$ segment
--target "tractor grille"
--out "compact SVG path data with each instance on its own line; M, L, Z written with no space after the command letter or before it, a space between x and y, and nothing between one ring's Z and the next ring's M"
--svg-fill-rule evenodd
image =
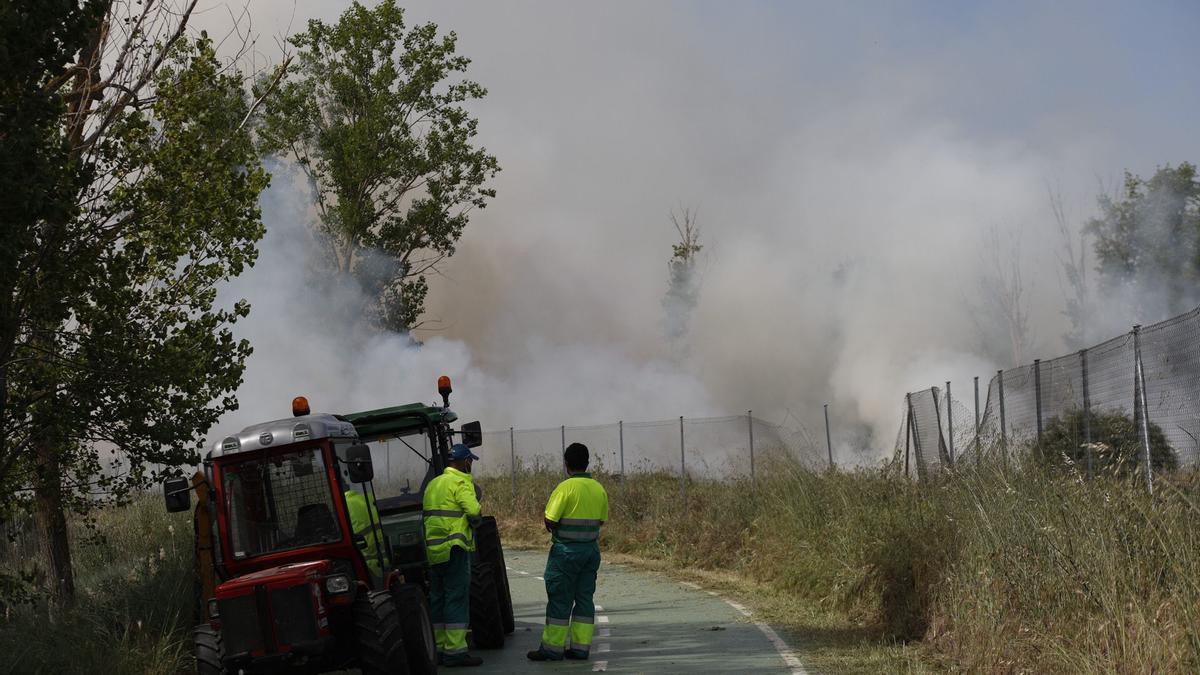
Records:
M317 635L312 600L311 586L303 585L287 589L273 590L271 594L271 609L274 619L277 640L282 645L290 645L317 640Z
M219 609L223 642L226 655L233 655L263 649L261 628L259 624L256 597L253 593L242 596L219 600Z

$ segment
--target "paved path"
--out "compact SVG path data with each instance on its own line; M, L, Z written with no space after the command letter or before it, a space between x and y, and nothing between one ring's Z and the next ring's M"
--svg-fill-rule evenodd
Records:
M485 660L483 668L461 671L483 673L571 673L594 672L649 673L803 673L801 665L773 629L754 621L743 607L692 584L681 583L623 565L602 563L595 598L597 606L597 629L590 662L532 663L524 655L539 644L545 609L545 590L542 578L546 557L545 552L505 551L517 628L502 650L473 652Z

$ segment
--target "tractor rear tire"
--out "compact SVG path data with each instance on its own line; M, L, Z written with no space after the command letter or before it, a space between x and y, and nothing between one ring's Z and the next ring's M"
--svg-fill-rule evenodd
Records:
M193 628L194 655L198 675L227 675L230 671L226 669L222 661L224 655L221 634L206 623L198 625Z
M409 675L409 669L402 636L402 628L396 604L390 591L362 591L354 600L353 615L358 662L363 675Z
M399 612L403 640L411 675L435 675L437 671L438 654L428 602L423 591L417 584L398 584L393 587L392 594Z
M480 562L473 566L470 591L470 627L474 645L481 649L501 649L504 645L504 628L497 586L492 563Z
M476 536L479 555L481 560L492 564L497 584L505 634L512 634L515 630L515 619L503 550L495 518L491 516L484 516L482 524L476 529Z

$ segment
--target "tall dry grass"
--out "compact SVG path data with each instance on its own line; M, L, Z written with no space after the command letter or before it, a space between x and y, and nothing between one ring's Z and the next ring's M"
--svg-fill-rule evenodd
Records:
M160 494L147 494L127 506L100 509L91 528L75 522L72 528L73 551L78 601L70 609L58 610L34 588L32 601L8 606L0 618L0 673L173 673L191 671L190 628L193 622L192 526L189 514L167 514ZM39 565L35 543L31 537L18 531L14 539L0 547L0 564L8 571L33 570Z
M1110 477L1086 482L1068 474L985 466L919 486L882 470L817 473L777 460L760 471L758 483L692 481L681 503L677 477L661 474L632 475L626 480L599 472L611 496L610 521L603 532L603 549L689 567L731 572L873 627L881 642L897 639L920 641L929 657L972 672L1200 672L1200 481L1185 478L1161 479L1153 502L1139 483ZM74 609L57 613L44 601L6 608L0 619L0 673L114 672L119 673L172 673L191 669L188 630L194 618L189 514L166 514L159 496L152 493L129 506L101 511L94 531L77 527L74 539L80 601ZM508 477L481 478L487 510L497 514L508 541L545 542L540 511L561 474L543 470L520 475L515 496ZM8 570L27 568L37 559L28 542L19 540L0 549L0 564ZM803 614L798 611L793 627L803 629Z
M610 491L610 521L603 530L602 548L687 567L734 572L872 625L881 640L920 640L931 659L974 672L1200 672L1200 491L1191 479L1160 480L1157 498L1151 502L1140 483L1111 478L1087 482L1067 474L993 466L976 467L922 486L884 471L813 472L779 460L760 473L758 483L689 482L686 503L681 502L678 477L658 474L630 476L623 482L609 473L597 475ZM520 476L515 500L508 477L480 479L508 540L542 542L541 507L561 475L545 471Z

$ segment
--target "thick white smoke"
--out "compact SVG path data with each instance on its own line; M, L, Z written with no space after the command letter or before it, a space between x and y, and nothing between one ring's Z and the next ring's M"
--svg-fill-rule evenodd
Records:
M460 50L475 60L469 74L491 90L476 108L483 142L503 164L495 203L474 215L456 254L432 283L428 311L443 327L416 350L403 337L376 335L333 319L339 298L314 297L301 283L309 211L305 193L278 177L265 201L269 230L260 264L229 291L255 305L241 331L256 343L238 411L226 425L286 415L291 397L303 392L321 409L347 410L435 397L433 382L443 371L456 379L456 409L494 429L754 412L771 420L799 420L823 443L821 404L828 402L841 458L885 456L895 438L904 392L953 380L957 398L968 399L972 375L987 379L1002 362L982 348L971 314L991 227L1020 238L1034 337L1029 358L1057 356L1066 327L1056 254L1059 244L1045 184L1059 184L1078 222L1093 213L1098 175L1108 180L1126 167L1148 176L1155 164L1199 157L1193 118L1160 114L1196 91L1141 79L1110 45L1184 22L1156 15L1138 26L1096 12L1053 8L957 14L930 22L881 8L825 7L819 20L799 6L599 5L438 3L413 5L408 16L458 32ZM662 214L680 201L703 206L706 259L704 290L690 322L689 360L674 364L661 330L665 264L673 235ZM254 4L257 28L269 34L313 16L336 19L341 3ZM1163 53L1159 64L1186 64L1190 59ZM1176 43L1155 38L1153 50L1169 50ZM1121 96L1137 86L1154 95Z
M418 345L407 336L376 330L357 312L369 303L355 284L313 284L310 269L322 253L310 234L315 223L306 187L286 165L275 164L272 186L262 198L267 231L256 266L221 291L226 302L245 297L252 303L251 315L238 324L236 333L254 346L238 396L241 408L222 420L213 437L255 422L289 416L292 396L307 395L315 411L342 413L420 401L437 402L436 382L439 375L448 374L454 382L453 406L466 418L483 420L486 428L537 427L608 422L632 413L637 420L674 416L679 409L700 416L718 411L697 379L664 360L633 359L616 345L601 343L553 344L531 330L523 350L512 357L520 360L519 377L510 378L479 367L464 341L435 335Z

